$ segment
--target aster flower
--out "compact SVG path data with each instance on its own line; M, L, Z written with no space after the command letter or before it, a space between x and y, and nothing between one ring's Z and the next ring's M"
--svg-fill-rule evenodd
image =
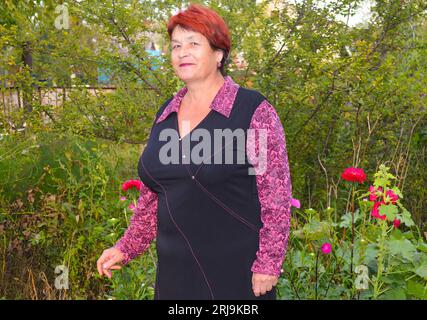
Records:
M124 182L122 186L123 191L127 191L129 189L134 187L135 188L140 191L142 187L142 182L139 180L128 180Z
M329 243L328 242L324 243L321 247L321 251L325 254L329 254L332 250L332 245Z
M363 183L366 178L366 174L364 173L363 169L351 167L347 168L346 168L341 175L341 178L347 181L354 182Z

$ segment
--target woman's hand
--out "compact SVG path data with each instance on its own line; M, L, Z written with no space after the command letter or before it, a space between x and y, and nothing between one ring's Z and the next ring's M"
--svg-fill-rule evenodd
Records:
M100 275L105 275L109 278L113 277L110 270L116 270L121 269L121 266L116 264L123 262L124 258L125 258L123 253L118 249L113 247L110 248L105 250L104 250L102 254L98 260L97 261L97 268Z
M272 287L276 285L278 281L278 277L273 275L269 275L256 273L253 273L252 280L252 288L254 293L257 297L264 294L272 289Z

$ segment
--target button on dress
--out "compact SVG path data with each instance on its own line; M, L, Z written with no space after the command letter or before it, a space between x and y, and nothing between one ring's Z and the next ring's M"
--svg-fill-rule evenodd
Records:
M182 99L187 91L186 86L162 105L156 115L147 144L138 161L138 174L142 184L137 206L125 233L115 246L123 252L125 257L124 264L143 253L155 238L158 262L157 263L154 299L217 300L272 300L276 299L276 287L259 297L254 296L252 285L253 272L280 276L289 236L291 197L292 192L284 131L276 111L264 96L255 90L242 87L236 84L230 76L226 76L224 83L213 100L210 112L184 137L179 135L177 115ZM259 167L256 156L261 152L259 142L263 139L257 134L249 140L248 129L265 129L267 133L267 165L263 168ZM227 131L233 133L225 138L220 135ZM258 174L248 174L252 170Z

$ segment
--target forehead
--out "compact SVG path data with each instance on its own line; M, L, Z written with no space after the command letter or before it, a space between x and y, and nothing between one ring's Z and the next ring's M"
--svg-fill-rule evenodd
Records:
M171 36L171 41L173 42L187 40L185 41L192 40L200 40L204 37L201 33L191 30L187 30L178 25L174 28L174 29Z

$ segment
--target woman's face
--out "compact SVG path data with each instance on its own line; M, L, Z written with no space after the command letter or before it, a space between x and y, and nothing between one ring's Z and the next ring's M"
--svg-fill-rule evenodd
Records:
M174 70L178 77L185 82L204 79L212 73L219 72L218 63L223 58L223 52L220 50L213 50L210 45L208 39L200 33L193 31L184 29L178 25L173 30L171 38L171 59Z

